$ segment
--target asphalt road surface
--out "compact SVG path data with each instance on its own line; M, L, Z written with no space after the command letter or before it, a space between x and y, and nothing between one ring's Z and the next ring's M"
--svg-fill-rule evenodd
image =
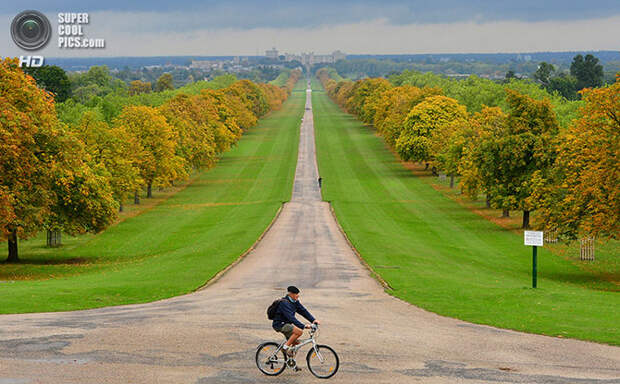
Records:
M256 346L264 340L280 340L282 336L272 330L265 314L267 306L292 283L302 290L301 302L323 323L318 341L332 346L340 354L340 370L329 382L339 383L620 383L620 348L585 342L534 335L476 325L432 314L389 296L361 264L340 232L327 203L321 201L317 180L312 111L306 110L301 128L300 148L292 201L285 205L276 221L256 248L217 281L196 293L153 303L74 312L0 316L0 384L27 383L308 383L316 381L301 360L302 372L287 371L275 378L264 376L255 368L254 357ZM306 107L312 108L309 90Z

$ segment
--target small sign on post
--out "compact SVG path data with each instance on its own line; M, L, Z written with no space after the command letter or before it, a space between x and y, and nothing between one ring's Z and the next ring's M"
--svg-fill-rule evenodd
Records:
M537 287L537 247L540 246L542 247L544 243L544 235L542 231L524 231L524 245L533 247L533 256L532 263L533 261L532 274L532 287L535 288Z

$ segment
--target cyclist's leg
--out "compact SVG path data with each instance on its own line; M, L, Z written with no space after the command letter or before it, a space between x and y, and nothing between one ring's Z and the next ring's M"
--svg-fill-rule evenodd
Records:
M285 324L276 332L282 333L286 339L287 343L293 332L294 328L293 324L289 323Z
M286 345L290 346L297 345L296 340L303 334L303 330L295 326L293 326L293 329L290 336L289 337L287 343L286 341Z

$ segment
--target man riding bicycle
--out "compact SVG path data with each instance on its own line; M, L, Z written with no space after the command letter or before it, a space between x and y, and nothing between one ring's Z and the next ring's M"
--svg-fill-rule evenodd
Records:
M283 347L286 354L290 357L294 354L290 347L297 344L297 340L302 334L304 328L311 328L310 324L305 325L295 318L295 313L298 313L306 319L314 324L320 324L299 301L299 288L290 285L287 289L287 295L280 302L277 308L276 313L273 319L272 326L274 330L284 334L288 340Z

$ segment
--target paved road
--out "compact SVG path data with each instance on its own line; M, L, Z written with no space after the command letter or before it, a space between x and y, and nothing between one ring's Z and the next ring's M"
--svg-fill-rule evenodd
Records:
M319 340L334 347L341 357L341 369L330 383L620 383L620 348L591 343L532 335L471 324L429 313L391 297L369 275L348 246L330 212L328 204L321 201L317 183L312 112L307 110L301 128L299 157L292 201L285 205L279 217L255 250L214 284L196 293L154 303L75 312L0 316L0 384L26 383L308 383L316 381L306 369L300 373L286 371L276 379L262 376L254 366L253 355L260 341L281 337L271 330L265 314L266 307L291 283L302 288L302 302L324 323ZM308 90L307 108L311 108L310 94Z

